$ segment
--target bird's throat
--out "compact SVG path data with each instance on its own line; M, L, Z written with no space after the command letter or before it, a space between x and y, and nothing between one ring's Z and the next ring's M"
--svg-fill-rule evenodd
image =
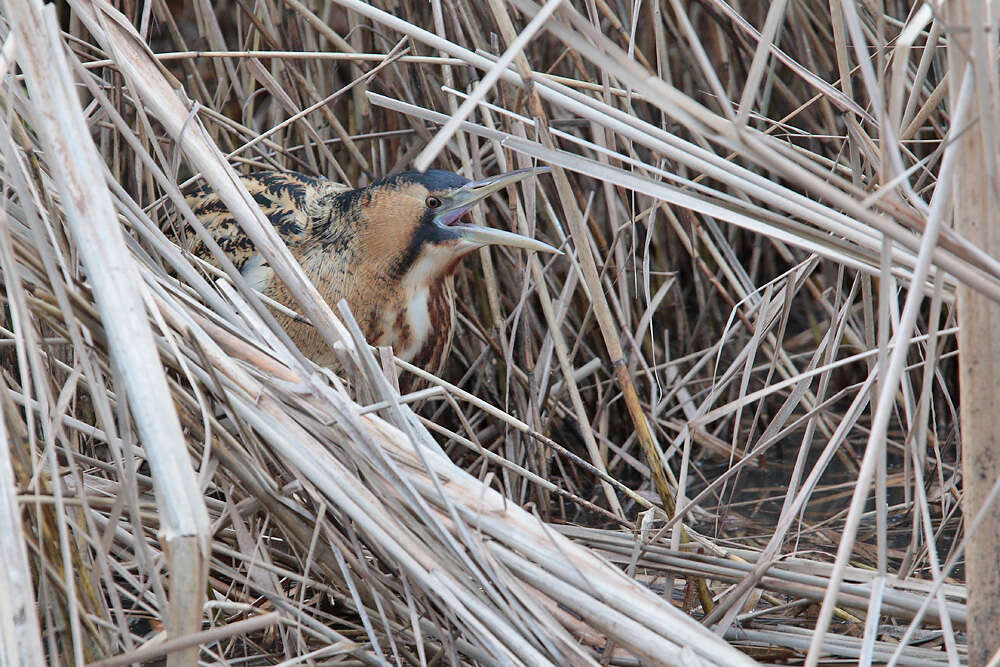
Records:
M398 357L434 373L439 373L446 351L450 348L454 323L454 283L452 275L444 277L409 290L396 306L385 313L382 339L378 344L391 346Z

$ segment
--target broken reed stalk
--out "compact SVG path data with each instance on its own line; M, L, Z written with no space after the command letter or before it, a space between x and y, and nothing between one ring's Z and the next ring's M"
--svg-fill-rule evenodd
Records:
M28 470L15 462L16 451L26 451L24 442L19 445L10 441L18 436L27 440L26 429L17 429L12 417L21 418L16 410L7 409L10 399L0 386L2 405L0 412L0 558L5 565L0 570L0 587L7 593L0 597L0 647L5 663L13 665L38 666L45 664L41 633L38 616L34 612L36 598L31 584L33 577L24 537L28 534L22 519L16 491L24 487L29 477ZM38 523L49 527L51 518L47 517ZM48 516L53 510L46 507ZM36 537L36 545L43 542ZM20 473L15 477L15 468Z
M1000 630L1000 569L995 566L1000 547L1000 511L987 504L1000 477L1000 355L1000 305L965 285L958 287L959 326L959 377L962 394L961 425L963 438L964 510L968 540L966 551L966 575L970 585L969 664L985 664L996 660ZM997 52L996 34L981 34L982 7L964 0L949 5L947 16L955 41L948 50L949 98L953 111L953 130L965 129L955 117L965 94L972 98L965 103L977 111L975 124L955 140L954 150L962 155L962 165L953 175L955 191L953 211L955 230L994 256L1000 256L1000 209L997 205L998 155L1000 148L995 112L1000 104L1000 93L992 84L992 55ZM973 520L982 513L985 517L973 532Z
M161 529L171 577L169 631L174 638L200 630L207 570L208 518L184 445L184 439L145 313L139 277L118 225L111 196L104 184L91 182L105 173L72 83L53 6L44 9L39 0L7 0L7 16L18 27L18 61L25 72L30 93L50 112L40 116L39 128L44 149L52 158L48 164L66 208L66 221L82 255L118 371L123 379L129 406L155 474L158 506L162 519ZM180 667L197 661L197 646L171 653L167 665ZM78 629L74 634L74 645L82 644ZM77 620L71 617L71 624L77 629Z

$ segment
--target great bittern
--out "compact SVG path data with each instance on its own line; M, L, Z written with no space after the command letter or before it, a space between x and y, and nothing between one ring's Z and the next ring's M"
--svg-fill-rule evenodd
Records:
M323 297L332 305L345 298L369 343L393 348L396 355L434 373L440 372L451 345L454 326L454 274L462 257L490 243L544 252L560 252L547 244L516 233L464 223L463 216L489 195L547 168L524 169L473 182L455 173L441 170L401 173L357 189L297 173L271 171L254 173L242 180ZM214 192L203 187L186 197L192 209L252 286L283 305L294 305L287 290L243 232ZM320 365L334 365L334 356L313 326L278 313L276 317L305 355Z

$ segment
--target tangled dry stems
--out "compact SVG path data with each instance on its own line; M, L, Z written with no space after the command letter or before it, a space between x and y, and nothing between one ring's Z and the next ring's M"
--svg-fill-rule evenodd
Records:
M129 4L123 14L103 3L73 0L59 17L34 2L9 0L4 17L2 171L6 197L0 233L5 311L2 553L9 555L11 599L38 600L35 615L0 611L4 645L69 663L123 664L169 654L174 661L269 664L321 661L566 664L797 661L808 647L818 605L836 620L821 649L836 656L927 665L962 659L965 589L952 568L961 555L954 294L958 282L1000 295L999 265L945 227L928 272L920 273L920 239L943 167L948 127L940 24L905 3L885 3L885 14L829 15L836 2L775 3L775 15L740 15L725 3L488 2L301 2ZM567 250L562 259L485 249L460 275L460 328L450 369L417 395L399 398L392 379L419 370L368 350L347 313L320 302L232 176L236 171L281 167L360 184L417 161L477 176L542 162L556 167L554 178L508 196L490 211L491 224L531 233ZM201 178L216 188L342 358L346 374L315 368L288 345L265 304L231 268L206 265L177 248L177 234L199 232L180 193ZM869 444L878 368L899 344L909 353L885 439ZM861 515L846 508L867 452L885 452L870 504ZM899 328L902 298L916 289L929 298L911 332ZM853 544L852 567L829 565L846 526ZM138 312L101 294L101 278L136 299ZM146 334L160 362L127 361ZM48 49L26 49L28 19L49 39ZM869 40L872 63L856 62L851 31ZM554 12L528 40L516 39L539 11ZM461 111L449 141L432 142L440 127ZM83 106L42 102L76 94ZM110 270L126 265L132 284Z

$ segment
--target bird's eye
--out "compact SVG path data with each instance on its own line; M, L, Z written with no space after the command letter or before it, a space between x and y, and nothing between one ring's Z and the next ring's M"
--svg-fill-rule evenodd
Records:
M431 209L435 209L439 208L442 204L441 200L434 196L428 196L425 201L426 206Z

